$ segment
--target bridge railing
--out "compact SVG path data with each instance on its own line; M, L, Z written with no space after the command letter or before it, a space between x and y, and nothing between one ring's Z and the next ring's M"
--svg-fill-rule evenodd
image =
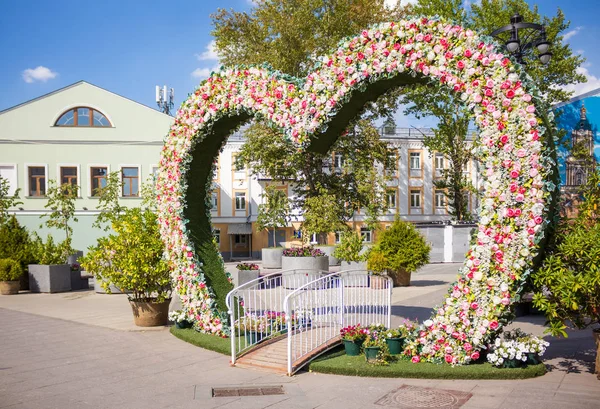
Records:
M237 358L257 344L282 335L287 331L283 301L287 295L297 289L322 276L324 272L313 270L304 270L296 269L275 272L247 282L235 288L229 292L226 299L231 325L231 363L235 364Z
M368 325L378 323L390 326L391 316L391 299L393 284L391 277L370 275L365 271L355 270L324 275L299 287L286 296L283 302L287 328L287 371L289 375L293 374L305 361L337 344L342 327L359 324Z

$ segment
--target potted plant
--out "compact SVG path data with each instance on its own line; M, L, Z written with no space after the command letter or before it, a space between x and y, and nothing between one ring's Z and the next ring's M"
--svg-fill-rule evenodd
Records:
M31 264L28 266L29 282L29 288L31 292L55 293L60 292L71 291L71 271L70 267L66 262L66 256L70 251L70 245L65 241L61 243L55 244L52 236L48 235L45 243L34 232L34 237L31 243L32 251L36 258L37 264Z
M409 335L417 326L409 320L405 320L398 328L388 329L383 332L388 349L391 355L398 355L402 353L404 341Z
M234 278L234 284L237 286L241 286L241 285L258 278L260 273L259 266L253 263L241 263L236 266L237 272Z
M193 323L187 320L185 312L182 310L176 310L169 312L168 317L169 317L169 321L174 322L176 327L179 329L191 328L193 325Z
M0 294L5 295L11 295L18 294L20 287L20 278L23 274L23 270L18 262L12 259L0 259Z
M386 286L387 279L386 275L387 261L385 257L382 253L378 252L370 252L367 262L367 266L369 271L369 286L374 289L384 289Z
M365 339L363 344L363 348L365 355L366 361L370 363L374 363L378 361L379 357L382 355L382 351L385 345L385 339L380 332L374 331L369 331L369 332Z
M367 334L367 330L361 327L359 323L357 325L345 327L340 330L340 334L344 347L346 355L353 356L359 356L363 343L366 338Z
M132 208L124 211L122 215L112 221L112 226L114 233L98 241L97 246L91 248L87 255L82 258L81 262L87 271L94 271L104 280L102 284L106 292L110 294L110 284L112 283L123 292L128 292L128 298L132 308L135 324L142 327L151 326L166 325L168 320L168 311L172 287L168 265L164 257L164 250L155 213L149 209Z
M246 313L244 316L234 322L234 326L239 336L244 336L247 346L259 343L266 338L267 331L270 326L270 321L266 315L257 315L253 313Z
M340 242L333 252L333 256L341 260L341 270L367 270L367 266L366 262L368 253L364 247L364 240L361 235L354 231L347 231L342 236Z
M514 368L523 366L540 364L540 358L544 353L549 343L541 339L530 334L526 334L518 328L514 330L505 332L502 337L497 337L492 345L488 346L487 360L493 365L506 368Z
M374 246L369 255L369 260L372 264L377 266L377 269L385 271L393 280L395 286L410 286L411 273L415 271L429 261L430 246L412 224L401 220L397 218L389 229L385 230L380 233Z
M27 271L27 266L36 262L32 252L31 238L26 228L20 225L15 216L13 215L0 222L0 258L10 258L18 262L23 272L20 281L20 290L29 290L29 281Z
M290 205L286 192L271 185L266 187L265 191L262 195L264 203L258 206L257 225L257 230L272 230L273 247L262 248L262 264L264 268L282 268L281 260L283 248L278 246L277 247L276 232L278 228L287 226L289 221Z
M293 247L288 249L284 249L282 255L282 284L285 288L294 289L298 287L320 278L323 272L327 272L329 267L328 258L321 250L316 249L311 246Z

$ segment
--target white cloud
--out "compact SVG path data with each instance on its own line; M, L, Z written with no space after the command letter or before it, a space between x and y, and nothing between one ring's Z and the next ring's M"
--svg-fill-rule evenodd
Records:
M206 50L200 54L196 55L198 60L202 61L209 60L218 60L218 56L216 50L216 41L212 40L206 47Z
M568 40L580 32L583 27L581 26L579 26L565 33L563 37L563 41L567 41Z
M218 65L211 68L205 68L207 67L202 68L198 68L194 70L191 74L192 77L199 79L204 79L208 77L211 73L212 72L216 72L220 70L220 65L219 67Z
M477 5L481 3L481 0L464 0L463 3L463 7L468 8L473 4L477 4Z
M589 70L585 67L578 67L576 71L577 73L585 75L587 78L587 82L573 85L569 85L565 87L565 91L574 91L574 97L596 89L600 88L600 79L594 75L590 74Z
M419 1L417 0L384 0L384 6L391 9L395 8L399 2L401 6L405 6L411 4L415 4Z
M53 71L46 67L42 66L39 66L33 69L30 68L23 71L22 76L23 80L27 83L32 83L38 81L45 82L58 76L58 73Z

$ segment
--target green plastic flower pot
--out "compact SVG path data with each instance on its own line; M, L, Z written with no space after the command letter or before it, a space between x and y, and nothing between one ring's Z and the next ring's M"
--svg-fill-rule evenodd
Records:
M257 344L259 342L265 337L265 334L261 332L252 331L249 331L245 332L245 337L247 345Z
M191 328L193 325L193 323L186 320L182 321L176 321L175 324L176 328L180 329L184 329Z
M367 362L373 362L377 360L377 356L381 348L379 347L365 347L364 349Z
M350 340L343 340L344 347L345 349L346 355L351 356L359 356L360 354L360 350L362 345L362 341L358 342L357 342Z
M385 340L391 355L398 355L402 353L403 346L404 342L404 338L386 338Z
M527 359L526 364L529 365L536 365L541 363L541 360L538 354L536 353L531 353L527 354Z

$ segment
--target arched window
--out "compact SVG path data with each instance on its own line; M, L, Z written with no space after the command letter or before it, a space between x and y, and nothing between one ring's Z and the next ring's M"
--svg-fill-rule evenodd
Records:
M54 126L79 127L110 127L111 124L104 114L95 109L87 107L77 107L68 110L62 114L56 122Z

